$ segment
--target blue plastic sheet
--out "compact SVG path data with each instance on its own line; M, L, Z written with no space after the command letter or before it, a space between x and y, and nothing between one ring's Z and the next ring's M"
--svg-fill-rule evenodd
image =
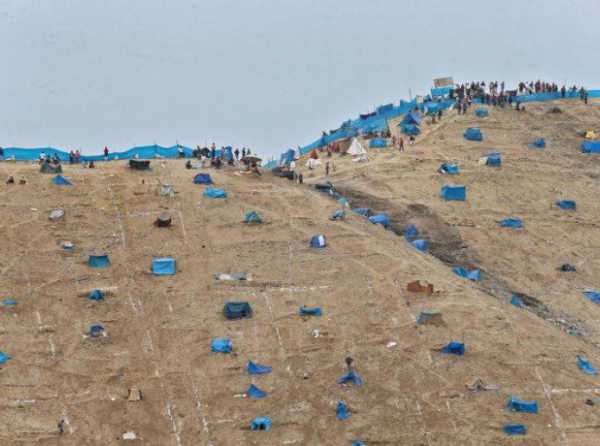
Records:
M419 251L424 252L426 252L428 249L428 242L425 240L421 239L418 239L411 242L412 246Z
M544 138L537 138L532 144L534 148L542 149L546 147L546 143Z
M489 115L489 113L487 109L483 108L479 108L475 110L475 115L480 118L488 117Z
M229 320L236 320L246 318L251 318L253 313L252 309L249 303L245 301L239 302L227 302L224 306L223 310L225 317Z
M502 226L500 227L514 228L518 229L523 227L523 224L521 219L515 218L509 218L502 220L500 224Z
M91 291L88 297L91 300L99 301L104 299L104 295L100 290L96 289L95 289Z
M421 133L420 129L417 125L413 124L400 124L401 129L402 133L403 133L409 136L416 136L420 134Z
M587 290L583 292L584 296L586 297L590 300L595 303L600 304L600 292L592 290Z
M228 338L215 338L211 340L211 351L217 353L230 353L232 350L232 341Z
M417 228L413 225L409 225L405 230L404 233L404 237L407 241L411 242L417 238L419 233Z
M225 190L218 188L212 188L208 187L210 188L205 189L203 193L203 196L208 198L215 199L222 199L227 198L227 194Z
M471 141L482 141L483 139L483 135L480 129L478 128L469 128L465 131L464 136L464 138Z
M388 228L390 224L389 218L387 214L383 213L379 214L373 215L369 217L369 221L374 224L378 224L383 226L384 228Z
M460 173L460 169L459 168L456 164L444 163L439 167L439 172L450 175L455 175Z
M351 211L357 214L365 217L369 217L371 214L371 209L369 208L355 208Z
M443 353L450 354L461 356L463 356L465 352L465 347L463 343L452 341L441 349L442 354Z
M431 91L431 96L435 98L436 97L440 97L449 95L453 88L450 86L446 86L448 87L442 87L432 88Z
M481 278L481 274L479 269L474 269L469 271L459 266L455 266L452 271L459 276L474 281L479 281Z
M53 178L52 183L56 185L67 186L71 186L72 184L67 178L61 175L57 175Z
M369 147L372 148L386 148L387 146L387 141L383 138L374 138L369 141Z
M299 314L302 316L322 316L322 309L319 307L311 307L301 306L299 310Z
M97 337L101 335L105 330L103 326L99 324L94 324L89 327L89 335L92 337Z
M205 173L199 173L195 175L193 180L194 184L204 184L208 185L209 184L214 184L210 175Z
M337 210L331 215L330 220L335 221L339 220L343 220L345 217L345 211L343 210Z
M518 307L519 308L523 308L524 306L524 304L521 298L520 298L516 295L513 294L511 298L510 303L514 306Z
M348 372L341 376L338 380L338 384L351 384L359 386L363 384L363 380L362 379L354 370L349 370Z
M344 402L343 401L339 401L336 407L336 415L337 419L342 421L348 419L350 416L350 412L348 408Z
M251 211L246 213L244 219L244 223L251 224L260 224L263 222L262 219L258 213L254 211Z
M151 268L153 274L161 276L168 275L172 275L176 274L176 262L174 258L168 257L164 257L160 258L153 258Z
M444 200L449 201L466 201L466 186L462 185L444 185L441 190L441 196Z
M513 412L532 413L538 413L538 403L535 401L529 401L521 400L511 395L507 403L507 408Z
M556 202L557 207L564 210L576 210L576 202L573 200L561 200Z
M527 429L525 425L521 424L507 424L503 427L503 431L508 435L511 436L522 435L526 435L527 433Z
M412 112L408 113L407 113L401 122L402 124L411 125L417 125L415 126L421 125L422 121L422 118L418 113Z
M496 167L500 167L502 164L502 160L500 155L498 154L494 154L492 155L488 155L486 160L486 164L487 166Z
M246 394L249 398L258 399L263 398L267 396L267 392L263 391L254 385L252 383L246 392Z
M600 141L586 141L581 144L581 152L584 153L600 153Z
M252 431L270 431L272 426L272 421L267 417L256 417L251 423L250 427Z
M17 305L17 301L13 299L5 299L2 301L2 305L6 307L16 306Z
M326 245L326 241L324 236L322 235L316 235L311 238L310 245L313 248L324 248Z
M255 363L251 361L248 361L246 368L248 373L251 375L255 375L268 374L272 372L272 367Z
M93 268L105 268L109 267L111 263L110 262L108 255L90 255L88 259L88 265Z
M1 351L0 352L0 364L5 364L8 360L12 359L12 357L5 353Z
M589 375L597 375L598 373L596 368L592 366L590 362L585 358L578 355L576 358L577 364L581 371Z

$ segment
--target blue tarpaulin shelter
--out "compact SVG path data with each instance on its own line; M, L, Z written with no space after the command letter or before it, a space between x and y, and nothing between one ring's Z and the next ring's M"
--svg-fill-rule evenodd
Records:
M108 255L104 254L101 254L97 255L90 255L88 259L88 264L90 267L97 268L104 268L109 267L111 263L110 262Z
M370 222L374 224L378 224L383 226L384 228L388 228L390 224L389 218L387 214L383 213L374 215L368 217Z
M444 200L449 201L466 201L466 186L462 185L444 185L441 190L441 196Z
M592 366L590 362L585 358L580 356L576 357L577 364L581 371L589 375L597 375L598 373L596 368Z
M420 134L421 133L420 129L417 125L413 124L400 124L402 132L403 133L409 136L416 136Z
M211 350L212 352L221 353L230 353L232 350L232 343L230 339L228 338L215 338L211 340Z
M386 148L387 146L387 141L383 138L374 138L369 141L369 147L372 148Z
M449 95L453 88L454 87L448 86L443 87L431 88L431 95L433 98L446 96Z
M506 434L510 436L521 435L526 435L527 433L527 429L525 425L521 424L508 424L504 425L503 430Z
M419 113L415 112L411 112L406 114L404 118L402 119L401 124L412 125L417 125L415 126L421 125L422 121L422 118Z
M519 308L523 308L524 306L524 304L522 300L519 296L513 294L511 298L510 303L514 306Z
M94 324L89 327L89 332L88 332L91 337L97 337L104 333L105 329L102 325L98 324Z
M463 343L452 341L441 349L441 352L444 353L448 354L452 354L460 356L464 355L465 351L465 347Z
M295 152L293 149L289 149L281 155L280 162L281 165L289 165L295 158Z
M586 153L600 153L600 141L586 141L581 144L581 152Z
M268 374L272 372L272 367L255 363L251 361L248 361L246 368L248 373L251 375L255 375Z
M153 258L151 268L153 274L161 276L166 275L172 275L176 274L176 262L174 258L168 257L162 257L158 258Z
M521 219L515 218L506 218L508 219L504 219L500 222L501 227L514 228L518 229L523 227L523 223Z
M535 401L527 401L521 400L511 395L507 403L507 408L513 412L534 413L538 413L538 403Z
M440 167L438 171L444 174L455 175L460 173L459 167L455 164L449 163L443 163Z
M301 306L299 310L299 314L302 316L322 316L322 309L319 307L311 307Z
M310 247L315 248L324 248L326 245L326 241L324 236L322 235L316 235L311 238L310 243Z
M5 299L2 301L2 305L6 307L16 306L17 305L17 301L13 299Z
M576 210L576 202L573 200L560 200L556 202L557 207L564 210Z
M272 426L272 421L267 417L256 417L251 423L250 427L252 431L270 431Z
M238 302L227 302L224 306L224 310L223 310L225 317L229 320L236 320L244 318L251 318L253 313L252 309L249 303L245 301Z
M469 128L465 131L464 136L464 138L471 141L481 141L483 140L483 136L481 130L478 128Z
M501 154L495 153L493 154L489 154L486 158L486 164L487 166L496 167L500 167L502 164Z
M473 281L479 281L481 278L481 273L479 269L474 269L469 271L464 268L457 266L453 267L453 272L459 276L462 277L466 278Z
M61 175L57 175L52 179L52 183L56 185L67 186L71 186L72 184L67 178Z
M530 147L540 149L542 149L546 147L546 143L544 138L537 138L530 146Z
M341 209L338 210L337 210L330 216L330 220L335 221L339 220L343 220L345 217L345 211Z
M586 297L590 300L595 303L600 304L600 292L592 290L585 290L583 293L585 297Z
M404 231L404 237L407 241L411 242L417 238L419 233L417 228L413 225L409 225Z
M102 300L104 299L104 295L101 290L95 289L93 290L92 290L88 296L89 299L97 301Z
M203 193L203 196L208 198L215 199L227 198L227 194L225 190L223 189L218 188L214 188L208 187L210 188L205 189Z
M371 209L369 208L353 208L352 211L353 212L357 214L365 217L369 217L371 214Z
M337 419L342 421L348 419L350 416L350 412L348 408L344 402L343 401L339 401L336 407L336 415Z
M353 384L359 386L363 384L363 380L362 379L354 370L350 370L347 372L338 379L338 384Z
M489 115L489 113L487 109L483 108L479 108L475 110L475 115L480 118L488 117Z
M0 364L5 364L8 360L12 359L12 357L5 353L1 351L0 352Z
M260 389L253 384L252 383L246 392L246 394L249 398L258 399L263 398L267 396L266 392Z
M254 211L250 211L245 214L244 223L251 224L260 224L262 223L262 219L258 213Z
M426 240L420 239L416 239L418 240L413 240L411 243L414 248L422 252L426 252L428 249L428 243Z
M211 178L210 174L204 173L199 173L195 175L193 180L194 184L213 184L212 178Z

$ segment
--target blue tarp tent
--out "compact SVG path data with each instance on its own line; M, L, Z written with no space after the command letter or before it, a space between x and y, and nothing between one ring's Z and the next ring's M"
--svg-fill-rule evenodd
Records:
M573 200L560 200L556 202L557 207L564 210L576 210L576 202Z
M483 108L479 108L475 110L475 115L480 118L488 117L489 115L489 113L487 109Z
M225 190L217 188L212 188L208 187L210 188L205 189L202 196L213 199L227 198L227 194Z
M452 341L441 349L441 353L451 354L460 356L464 355L465 351L465 347L463 343Z
M12 357L5 353L1 351L0 352L0 364L5 364L8 360L12 359Z
M260 389L253 384L252 383L246 392L247 397L254 399L258 399L263 398L267 396L266 392Z
M527 433L527 429L525 425L521 424L508 424L504 425L503 430L506 434L510 436L521 435L526 435Z
M88 264L90 267L97 268L105 268L110 266L110 261L108 255L104 254L100 254L102 255L90 255L88 259Z
M523 227L523 224L521 219L513 218L509 218L502 220L500 224L502 226L500 227L516 228L518 229Z
M595 303L600 304L600 292L599 292L592 290L585 290L583 293L585 297Z
M270 431L272 426L272 421L267 417L257 417L251 422L251 426L250 427L252 431Z
M413 225L409 225L404 231L404 237L407 241L411 242L417 238L419 233L417 228Z
M453 88L450 86L447 86L443 87L431 88L431 96L435 98L436 97L441 97L449 95Z
M350 412L348 408L344 402L343 401L339 401L336 407L336 415L337 419L342 421L348 419L350 416Z
M374 224L379 224L383 226L384 228L388 228L390 224L389 218L387 214L383 213L374 215L368 217L370 222Z
M449 201L466 201L466 186L462 185L444 185L441 190L441 196L444 200Z
M159 258L153 258L151 268L153 274L161 276L164 275L172 275L176 274L176 262L174 258L168 257L163 257Z
M483 140L483 136L479 128L469 128L465 131L464 136L464 138L471 141L481 141Z
M338 384L353 384L359 386L363 384L363 380L362 379L354 370L350 370L347 372L338 379Z
M228 338L215 338L211 340L211 350L212 352L221 353L230 353L232 350L232 343L230 339Z
M488 166L495 167L499 167L502 165L502 161L501 156L500 154L494 153L495 154L491 154L486 157L486 165Z
M597 375L598 373L597 371L586 358L579 356L576 357L578 368L579 366L580 370L586 374L591 375Z
M411 136L416 136L420 134L420 129L417 125L411 124L401 124L401 129L404 134Z
M459 276L474 281L479 281L481 278L481 273L479 269L474 269L469 271L464 268L457 266L453 268L453 272Z
M586 153L600 153L600 141L586 141L581 144L581 152Z
M213 182L210 175L206 173L199 173L195 175L193 180L194 184L213 184Z
M401 122L402 124L413 125L421 125L422 121L422 117L416 112L409 112L411 113L407 113Z
M251 224L261 224L262 220L260 216L257 212L253 211L252 211L245 213L244 223Z
M428 243L426 240L420 239L418 239L411 242L411 243L414 248L422 252L426 252L428 248Z
M61 175L57 175L52 179L53 184L57 185L66 186L71 186L72 184L67 178Z
M524 304L521 298L516 295L513 294L511 298L510 303L514 306L519 308L523 308L524 306Z
M383 138L374 138L369 141L369 147L372 148L386 148L387 146L387 141Z
M371 209L369 208L353 208L352 211L353 212L357 214L365 217L369 217L371 214Z
M301 306L299 310L299 314L302 316L322 316L322 309L319 307L311 307Z
M89 331L88 332L91 337L97 337L103 334L105 330L103 326L99 324L94 324L89 327Z
M460 173L459 167L455 164L447 163L443 163L440 167L438 171L444 174L455 175Z
M542 149L546 147L545 139L543 138L538 138L530 145L533 149L534 148Z
M280 162L280 164L287 165L294 161L295 156L295 152L293 149L289 149L281 155Z
M249 303L245 301L238 302L227 302L224 306L224 310L223 310L225 317L229 320L236 320L244 318L251 318L253 313L251 307Z
M104 299L104 295L101 290L95 289L93 290L92 290L88 296L89 299L97 301L102 300Z
M324 236L322 235L316 235L311 238L310 243L310 247L315 248L324 248L326 245L326 241Z
M248 361L246 368L248 373L251 375L255 375L268 374L272 372L272 367L255 363L251 361Z
M527 401L521 400L511 395L507 403L507 408L513 412L534 413L538 413L538 403L535 401Z
M16 306L17 305L17 301L9 298L10 299L5 299L2 301L2 305L6 307Z
M232 161L234 158L233 151L231 146L226 146L224 149L224 156L227 161Z

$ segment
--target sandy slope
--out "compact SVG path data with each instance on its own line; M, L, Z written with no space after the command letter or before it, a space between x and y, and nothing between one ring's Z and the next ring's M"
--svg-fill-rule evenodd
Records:
M19 300L17 307L0 309L0 349L14 357L0 369L0 444L79 445L141 444L152 445L223 445L258 444L341 445L360 438L368 445L452 445L513 444L500 430L505 422L525 422L530 433L518 443L536 445L591 445L598 437L598 407L585 404L598 380L582 374L575 365L575 354L583 354L600 366L600 355L590 341L569 335L531 312L518 309L453 274L447 265L430 255L419 253L394 234L351 214L345 222L327 221L337 204L325 195L269 175L256 179L227 170L211 173L217 185L229 191L227 201L208 201L181 161L153 162L153 172L131 172L120 162L100 165L94 172L66 165L65 173L76 185L60 189L31 165L0 164L1 175L25 175L28 185L0 186L3 227L0 262L1 293ZM559 128L546 115L532 116L529 123L512 121L508 113L497 113L481 125L488 138L483 144L463 143L459 134L474 118L456 118L402 156L383 151L366 167L339 161L334 181L405 204L423 202L446 220L472 220L477 226L458 229L484 267L520 289L587 320L595 342L598 309L580 297L579 288L596 284L595 227L573 223L577 219L592 224L597 211L592 174L599 168L567 143L576 137L552 140L544 153L530 152L522 146L532 123L546 129ZM469 202L445 204L436 196L443 179L434 174L440 159L458 159L464 169L459 181L469 184ZM180 268L176 276L158 278L148 274L152 256L174 255ZM221 312L227 300L249 300L255 317L241 321L225 321ZM507 155L503 169L494 172L474 162L490 143ZM540 402L539 415L511 414L504 407L509 394ZM336 384L349 354L366 383L358 389ZM213 272L249 271L255 280L245 285L215 283ZM498 230L494 220L515 213L525 218L526 230L518 234ZM108 251L113 265L107 270L94 270L85 265L87 254L96 248ZM94 303L76 294L97 286L119 286L117 295ZM416 326L415 318L422 309L440 309L447 326ZM580 209L573 217L549 208L549 203L561 196L576 198ZM405 292L407 281L429 279L439 291L431 297ZM210 338L228 335L234 342L234 355L210 354ZM453 339L466 342L467 356L452 357L433 351ZM243 370L247 359L274 366L271 374L252 378ZM99 322L107 326L109 337L93 343L83 336L88 325ZM464 385L477 377L500 386L500 391L472 393ZM574 261L582 271L567 279L553 271L562 258ZM273 418L272 432L250 432L249 421L262 414ZM321 305L324 317L302 320L296 313L300 305ZM159 211L169 209L175 220L171 230L151 226ZM238 398L252 382L270 394L262 401ZM268 223L246 228L241 221L246 210L258 210ZM174 184L178 194L172 199L157 196L155 183L159 180ZM311 234L325 233L330 246L320 251L307 247ZM348 421L335 420L335 405L342 398L354 413ZM65 222L48 222L48 211L60 205L66 210ZM142 402L127 402L127 388L136 385L145 395ZM65 239L76 243L75 254L66 254L57 243ZM68 419L67 433L59 438L55 426L61 417ZM130 429L142 440L123 442L117 438ZM581 120L576 105L568 116Z

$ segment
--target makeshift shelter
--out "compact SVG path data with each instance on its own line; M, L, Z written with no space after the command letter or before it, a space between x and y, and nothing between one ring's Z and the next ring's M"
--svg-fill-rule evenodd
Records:
M88 266L92 267L93 268L105 268L109 267L111 263L110 262L108 255L104 254L98 254L94 255L90 255L88 259Z
M96 301L102 300L104 299L104 295L101 290L97 289L95 289L91 291L88 296L88 299Z
M251 384L247 391L245 393L248 398L257 399L263 398L267 396L266 392L260 389L253 384Z
M443 163L438 170L438 172L442 173L442 174L455 175L460 173L459 167L455 164L447 163Z
M369 221L374 224L378 224L383 226L384 228L388 228L390 225L390 221L388 215L384 213L380 213L382 214L371 215L373 216L368 217Z
M341 421L348 419L350 416L350 412L347 406L343 401L339 401L336 407L336 418Z
M168 275L172 275L176 274L176 262L174 258L168 257L162 257L158 258L153 258L151 268L152 274L160 276Z
M425 325L444 326L445 323L440 312L436 310L423 310L419 315L416 321L417 325Z
M413 225L409 225L404 231L404 237L408 242L415 240L418 236L419 233L417 228Z
M413 112L407 113L404 117L401 122L402 124L411 125L417 125L415 126L421 125L422 121L422 118L418 112L414 111Z
M0 364L4 364L9 361L8 360L12 359L12 357L5 353L1 351L0 352Z
M521 298L518 296L514 294L513 294L510 301L510 304L514 306L519 308L523 308L524 306L524 304Z
M369 141L369 147L372 148L385 148L387 147L387 143L386 139L382 138L374 138Z
M337 210L331 215L329 219L333 221L341 220L345 219L345 211L342 209L338 209L340 210Z
M238 272L236 273L216 273L212 276L216 279L214 280L225 281L244 281L249 280L249 275L245 272Z
M97 337L102 335L105 333L105 329L102 325L98 324L94 324L89 327L88 333L90 337Z
M443 353L456 355L461 356L465 355L465 347L463 343L452 341L441 349L442 354Z
M324 236L322 235L316 235L311 238L310 243L310 247L315 248L324 248L326 245L326 241Z
M471 141L482 141L483 139L483 135L480 129L478 128L469 128L465 131L464 136L464 138Z
M466 201L466 186L462 185L444 185L441 190L441 196L444 200L449 201Z
M17 301L13 299L5 299L2 301L2 305L6 307L10 307L15 306L17 305Z
M488 109L482 108L477 108L479 109L475 109L475 115L480 118L484 118L489 116L489 114Z
M210 174L204 173L199 173L194 176L193 183L196 184L201 184L208 185L213 184L212 178L211 178Z
M418 240L413 240L411 243L412 246L419 251L424 252L428 251L428 243L426 240L420 239L416 239Z
M352 211L353 212L357 214L367 218L370 216L371 216L371 209L369 208L353 208Z
M481 273L479 269L467 270L464 268L457 266L453 268L453 272L457 275L461 277L466 278L473 281L480 281L481 277Z
M280 161L280 165L289 165L295 158L295 152L293 149L289 149L281 155Z
M600 292L592 290L585 290L583 293L586 298L597 304L600 304Z
M252 309L250 305L247 301L242 301L238 302L227 302L224 306L224 310L223 310L225 317L229 320L237 320L245 318L251 318L253 313Z
M255 375L268 374L272 372L272 367L270 366L262 365L255 363L251 361L248 361L246 368L248 373L251 375Z
M250 427L252 431L270 431L272 426L272 421L267 417L256 417L251 423Z
M556 206L564 210L576 210L576 202L573 200L560 200L556 202Z
M581 152L586 153L600 153L600 141L586 141L581 144Z
M486 165L492 167L500 167L502 164L501 154L495 153L493 154L489 154L486 158Z
M506 218L508 219L503 219L500 224L501 227L512 228L518 229L523 228L523 223L521 219L515 218Z
M251 211L246 213L244 219L244 223L249 224L259 224L263 223L262 219L258 213L254 211Z
M576 358L577 364L580 370L586 374L591 375L597 375L598 373L596 368L592 366L590 362L585 358L578 355Z
M131 169L144 171L145 170L150 170L150 161L148 160L130 159L129 162L129 166Z
M530 146L530 147L540 149L542 149L546 147L546 143L544 138L538 138L534 140L534 141Z
M521 400L511 395L507 403L507 408L511 411L515 412L530 413L538 413L538 403L535 401L529 401Z
M512 423L510 424L506 424L503 428L503 432L510 436L522 435L526 435L527 433L527 427L522 424L518 424Z
M63 172L62 168L63 167L59 164L50 163L49 160L45 160L41 165L40 168L40 173L48 173L59 174Z
M222 199L227 198L227 194L225 190L223 189L217 188L213 188L209 187L204 190L203 195L204 197L212 199Z
M363 160L367 158L367 152L366 150L359 141L355 138L353 138L351 144L346 153L350 155L355 159L359 160Z
M57 175L52 179L52 183L56 185L65 186L71 186L72 184L67 178L61 175Z
M337 384L352 384L358 386L362 385L363 383L363 379L352 369L351 369L340 377L337 382L339 383Z
M166 213L161 213L157 218L155 221L155 225L158 227L168 227L172 224L172 219L170 215Z
M577 270L575 266L571 264L567 263L563 264L559 267L559 269L560 271L565 272L576 272Z
M430 284L426 282L422 284L420 280L415 280L417 281L409 282L407 285L407 291L415 293L418 293L433 294L434 290L434 288L433 284Z
M211 340L211 351L217 353L230 353L232 350L232 341L228 338L215 338Z
M409 136L416 136L420 134L421 132L420 128L417 125L413 124L400 124L401 129L402 133L403 133Z
M300 317L301 316L322 316L322 309L319 307L311 307L301 306L299 310Z

